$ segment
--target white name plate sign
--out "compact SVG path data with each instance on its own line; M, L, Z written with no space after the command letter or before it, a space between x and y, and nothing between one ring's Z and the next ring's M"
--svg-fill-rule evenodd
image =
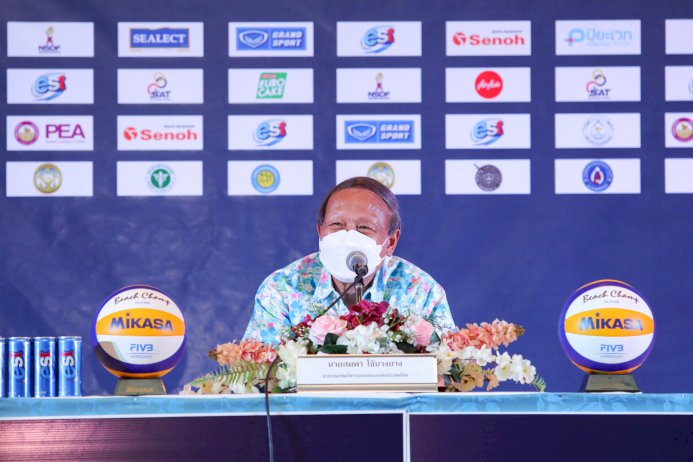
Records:
M434 355L424 354L398 354L336 355L307 355L297 357L297 391L367 391L412 392L437 391L437 363Z

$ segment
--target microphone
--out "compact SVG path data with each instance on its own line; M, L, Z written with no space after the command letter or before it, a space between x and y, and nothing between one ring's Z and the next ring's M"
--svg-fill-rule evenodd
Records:
M346 259L346 263L348 268L358 275L358 277L363 278L368 272L368 267L367 265L368 261L366 255L362 252L357 250L349 253Z

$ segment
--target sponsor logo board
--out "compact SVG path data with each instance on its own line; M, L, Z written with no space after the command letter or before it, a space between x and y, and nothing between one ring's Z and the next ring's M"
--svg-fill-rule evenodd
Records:
M285 68L281 69L228 69L228 103L233 104L313 103L313 69L305 68Z
M555 194L640 194L641 190L640 168L640 159L555 159Z
M117 128L118 150L203 150L203 116L178 116L158 115L156 116L117 116Z
M338 68L337 73L337 103L421 103L421 68Z
M199 196L203 195L203 163L199 161L118 161L117 166L117 196Z
M313 195L313 161L261 161L229 161L227 165L228 177L228 196L294 195Z
M94 100L93 75L93 69L7 69L7 104L93 104Z
M203 104L203 69L118 69L118 104Z
M693 194L693 158L665 158L665 192L668 194Z
M312 22L230 22L228 26L229 36L229 57L259 57L263 56L270 57L313 57L314 41L314 30Z
M445 118L446 149L531 149L530 114L447 114Z
M665 147L670 148L693 148L693 113L665 113Z
M531 56L531 21L446 21L446 56Z
M446 194L453 195L524 195L531 194L531 168L529 159L515 159L511 160L503 159L448 160L445 163L445 186Z
M504 68L446 68L446 102L531 102L530 68L526 67Z
M597 102L620 101L641 101L641 86L640 67L636 66L610 67L604 66L602 67L555 67L555 98L557 102Z
M392 190L393 193L399 195L421 195L421 160L338 160L336 163L336 184L349 178L360 176L366 176L377 180Z
M620 113L574 114L555 114L555 145L556 149L571 148L637 148L641 146L640 137L640 113Z
M693 100L693 66L665 66L665 97L666 101L689 101Z
M228 116L228 150L313 150L313 115L242 115L240 116Z
M40 162L6 162L6 197L84 197L93 196L93 167L92 162L63 161L59 162L50 161Z
M90 22L18 22L8 21L7 26L7 47L8 57L94 57L94 24Z
M337 149L421 149L421 128L420 115L393 115L337 115Z
M118 57L204 57L204 51L203 22L118 22Z
M6 150L11 151L89 151L93 150L94 137L93 122L93 116L47 116L22 115L18 116L6 116Z
M342 57L361 56L377 57L394 56L422 56L421 21L384 21L382 22L337 22L337 56Z
M641 20L557 20L555 25L556 55L641 55Z
M665 20L666 42L665 46L666 54L693 54L693 19L670 19Z

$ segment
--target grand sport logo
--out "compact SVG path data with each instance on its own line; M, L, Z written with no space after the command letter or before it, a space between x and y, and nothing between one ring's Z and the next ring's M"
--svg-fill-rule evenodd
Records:
M202 116L118 116L118 150L202 150Z
M448 21L446 25L447 45L447 56L490 56L531 55L531 23L527 21Z
M272 22L262 23L258 22L236 23L231 22L229 26L229 56L313 56L313 22Z
M398 143L414 143L414 121L401 120L399 121L349 121L345 122L345 143L383 143L387 144Z

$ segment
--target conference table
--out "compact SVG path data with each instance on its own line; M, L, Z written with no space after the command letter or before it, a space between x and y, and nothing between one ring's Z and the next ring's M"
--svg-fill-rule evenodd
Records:
M693 394L482 393L339 393L271 394L270 405L274 461L433 461L437 460L506 461L602 461L690 461L693 457ZM85 460L236 460L241 461L270 460L264 395L169 395L161 396L0 399L0 461Z

